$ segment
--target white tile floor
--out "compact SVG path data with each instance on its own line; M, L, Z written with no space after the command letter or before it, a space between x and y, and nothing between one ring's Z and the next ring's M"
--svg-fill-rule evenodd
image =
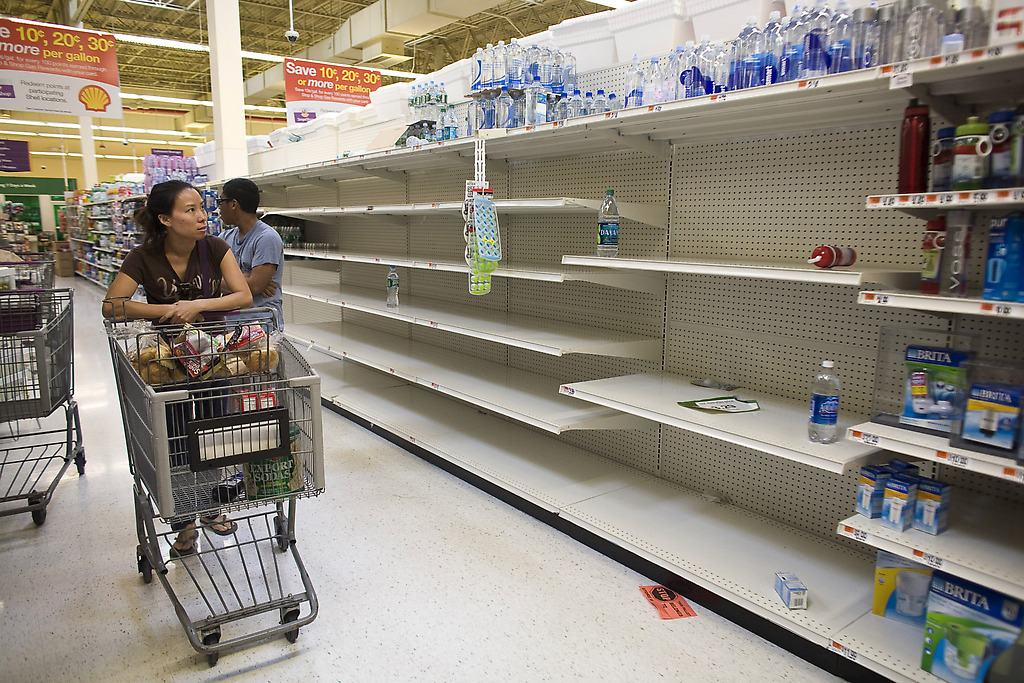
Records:
M661 622L636 587L650 581L344 419L325 411L327 493L316 499L299 501L297 542L320 599L320 614L293 645L281 639L222 656L214 670L190 646L159 583L144 585L134 566L136 542L129 470L106 340L98 317L99 287L65 278L60 284L76 288L76 397L81 408L88 462L86 476L79 478L72 468L58 486L44 526L37 528L27 514L0 518L0 680L169 681L316 679L334 681L535 681L588 680L808 681L839 680L697 605L698 617Z

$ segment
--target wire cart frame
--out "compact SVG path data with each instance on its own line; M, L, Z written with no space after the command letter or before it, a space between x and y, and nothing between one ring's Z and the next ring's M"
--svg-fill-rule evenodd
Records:
M42 525L46 518L46 509L59 482L73 460L80 475L84 474L85 456L78 407L74 399L74 340L73 291L69 289L50 290L8 290L0 292L0 442L0 517L30 511L35 525ZM59 424L59 410L63 412L63 424ZM30 421L35 423L34 431L27 428Z
M23 261L14 261L0 262L0 268L5 268L13 270L15 275L15 284L11 289L21 290L34 289L53 289L55 285L55 261L53 252L23 253Z
M262 315L245 311L246 319L166 328L107 320L107 328L133 481L138 542L138 570L147 584L156 573L193 648L215 666L220 654L284 635L291 643L318 614L318 600L295 543L296 499L318 495L324 488L320 379L287 340L272 341L272 327ZM180 567L171 572L161 550L170 546L178 532L156 530L156 518L169 522L190 522L199 518L197 552L172 560ZM231 515L238 528L232 536L219 535L201 518ZM222 627L230 625L232 636L222 638ZM248 338L244 347L233 345Z

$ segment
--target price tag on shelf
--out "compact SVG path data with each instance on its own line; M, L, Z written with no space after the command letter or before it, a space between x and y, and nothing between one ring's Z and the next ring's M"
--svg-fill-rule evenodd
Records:
M944 565L944 561L943 558L933 555L917 549L913 549L913 554L915 558L924 564L935 569L942 569Z
M982 303L979 309L983 312L999 316L1013 316L1017 311L1017 307L1008 303Z
M873 434L862 433L859 440L863 443L868 445L875 446L879 445L880 440L878 436Z
M1002 56L1004 48L1001 46L992 46L985 51L985 55L989 58L996 58Z
M849 525L843 525L843 530L842 535L844 535L860 542L868 543L870 538L869 534L861 529L857 529Z
M611 119L618 118L618 111L612 111L610 112L605 112L604 117L607 119Z
M893 207L897 205L898 201L898 197L894 196L884 196L879 199L880 205L884 207Z
M976 203L983 204L989 202L991 197L991 193L987 191L981 190L983 191L976 191L971 193L971 200Z
M871 292L867 292L862 294L864 302L879 305L890 305L892 302L892 297L887 294L882 294Z
M714 94L710 96L710 100L708 101L715 102L721 102L727 100L727 95L724 93L717 93L719 94Z
M439 324L438 323L434 321L430 321L429 324L432 327L437 328Z
M798 89L806 89L817 88L820 83L819 79L809 79L811 80L798 81Z
M965 469L969 469L971 464L970 459L964 455L954 454L942 451L936 451L937 458L944 461L948 464Z
M898 74L894 73L891 78L890 83L890 89L901 89L909 87L913 84L913 73L908 72Z
M561 389L561 393L571 396L575 395L575 391L572 387L566 386L562 386Z
M835 652L852 661L858 661L858 654L853 650L833 640L830 644L830 649Z
M1019 470L1015 468L1007 467L1003 467L1002 473L1004 477L1020 483L1024 483L1024 470Z

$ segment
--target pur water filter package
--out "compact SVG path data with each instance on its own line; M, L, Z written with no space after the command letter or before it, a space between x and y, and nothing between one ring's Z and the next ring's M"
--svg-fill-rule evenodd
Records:
M899 531L904 531L912 527L916 503L918 478L912 475L900 474L895 474L887 480L883 501L881 519L882 524L887 527Z
M970 358L968 352L951 349L912 345L906 348L905 362L907 373L904 396L904 410L899 419L899 423L949 433L957 395L964 382L961 365Z
M918 482L917 498L913 522L913 528L931 534L936 535L945 531L948 521L948 514L951 488L949 484L928 478L920 478Z
M1002 594L964 579L936 571L932 577L928 598L921 668L950 683L983 682L994 659L1014 643L1021 631L1024 613L1020 602Z
M982 297L987 300L1003 301L1016 302L1022 284L1021 277L1024 264L1024 216L1009 216L992 219L990 228L984 287Z
M932 573L930 568L886 551L879 550L876 559L875 578L872 610L873 614L915 625L920 628L925 624L927 602Z

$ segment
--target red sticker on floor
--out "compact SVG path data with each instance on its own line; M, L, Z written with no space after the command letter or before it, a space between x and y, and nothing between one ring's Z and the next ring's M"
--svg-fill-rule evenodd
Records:
M650 603L657 608L659 615L662 619L673 619L698 616L695 612L683 597L678 595L673 591L663 586L640 586L641 591Z

